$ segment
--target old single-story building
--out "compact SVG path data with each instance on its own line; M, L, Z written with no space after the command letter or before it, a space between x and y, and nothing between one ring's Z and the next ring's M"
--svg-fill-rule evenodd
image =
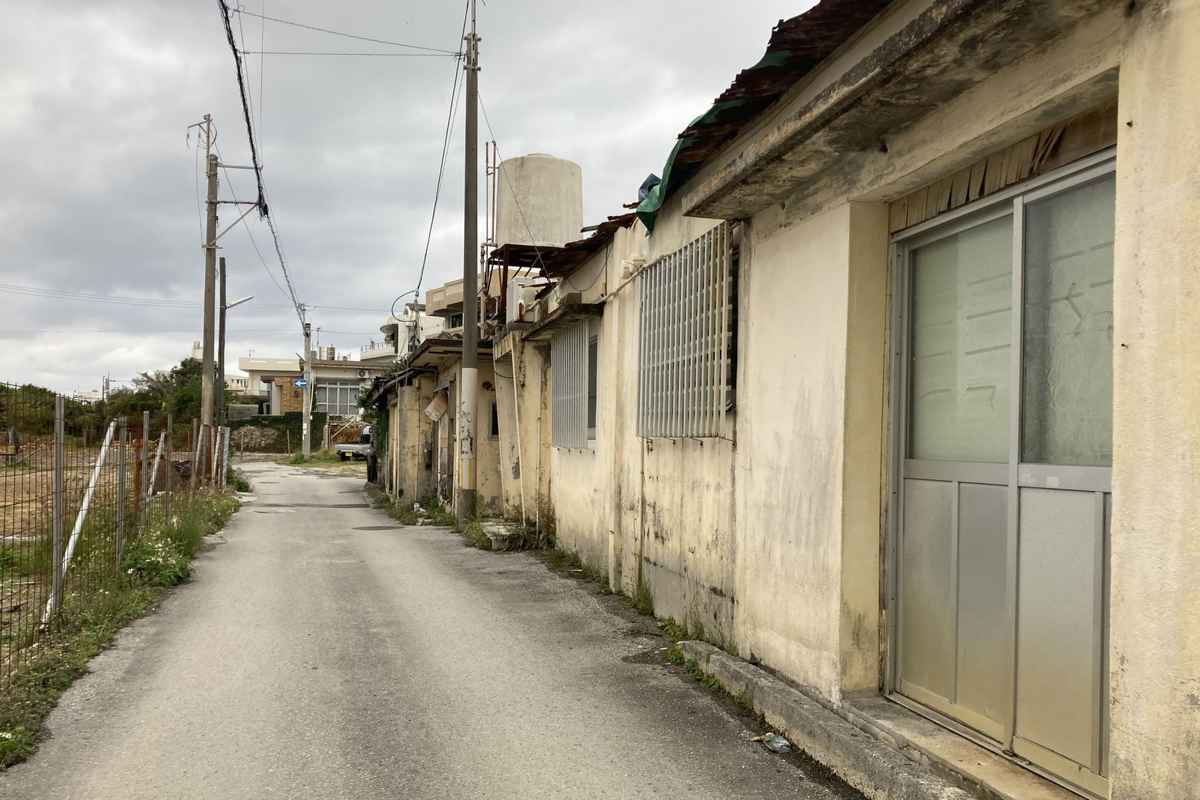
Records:
M1139 1L824 0L774 29L766 54L682 133L659 182L628 217L614 217L577 242L551 247L500 247L492 257L499 268L535 267L545 281L516 313L509 303L491 351L497 392L499 509L545 527L625 593L652 597L654 609L731 652L774 670L833 708L865 715L880 701L946 732L974 762L1045 795L1151 800L1196 797L1200 779L1200 535L1200 336L1200 91L1200 3L1190 0ZM435 389L452 384L453 356L437 369Z

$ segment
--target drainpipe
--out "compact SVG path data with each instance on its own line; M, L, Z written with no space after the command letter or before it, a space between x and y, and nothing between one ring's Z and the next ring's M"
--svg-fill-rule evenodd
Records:
M514 411L516 423L516 438L518 467L522 517L522 525L526 524L526 511L524 485L525 475L523 464L519 407L520 400L518 390L516 350L516 343L515 339L510 349L513 371L512 376Z

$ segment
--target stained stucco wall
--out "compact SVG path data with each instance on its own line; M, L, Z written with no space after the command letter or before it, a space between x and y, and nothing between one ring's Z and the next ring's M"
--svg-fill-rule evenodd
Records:
M475 418L476 444L476 475L477 507L480 513L499 514L502 510L502 485L500 477L500 440L489 435L491 407L496 395L494 369L491 361L485 357L479 362ZM448 371L456 384L461 361L440 369L439 375L444 376ZM455 486L461 485L457 474L461 466L461 459L456 456L454 460Z
M398 387L394 409L389 428L389 437L392 442L392 467L394 474L393 499L404 502L412 502L434 494L434 474L432 466L426 466L426 453L432 449L433 423L423 412L433 396L433 380L427 376L418 376L411 385Z
M539 349L523 342L518 336L512 336L502 346L498 346L493 368L496 376L496 397L500 414L499 471L502 487L503 516L510 519L521 519L523 513L527 522L538 526L541 511L550 507L550 499L543 489L542 472L549 473L549 464L543 464L539 436L543 419L548 414L547 397L543 383L543 355ZM520 426L518 430L518 410Z
M873 687L878 681L879 491L882 431L883 322L886 278L886 211L881 205L843 204L786 227L778 227L778 211L760 215L751 225L749 270L743 270L748 308L740 349L737 469L737 641L740 654L758 659L835 700L844 689Z
M1191 0L1137 3L1121 65L1117 165L1114 300L1114 365L1113 502L1111 537L1111 631L1110 638L1112 799L1162 800L1196 796L1200 782L1200 537L1200 191L1200 94L1195 83L1200 72L1200 2Z
M717 223L679 216L677 203L669 204L651 238L640 225L618 231L611 247L597 254L570 277L567 291L580 291L585 302L605 302L599 345L597 437L593 447L582 450L550 449L551 494L559 543L608 576L612 585L633 596L640 586L652 596L657 615L671 616L719 644L732 641L734 590L733 551L733 423L730 415L726 440L643 440L637 435L636 396L640 315L636 279L630 279L638 267L689 242Z

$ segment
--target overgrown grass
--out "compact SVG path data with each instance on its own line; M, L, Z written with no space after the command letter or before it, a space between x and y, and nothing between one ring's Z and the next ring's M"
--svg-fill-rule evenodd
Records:
M0 771L23 760L33 753L43 735L43 721L72 682L86 672L88 661L108 646L118 630L154 607L168 588L186 580L190 574L190 561L202 545L204 537L222 528L239 505L235 498L203 493L192 498L176 497L170 519L154 518L145 530L125 544L121 575L101 589L83 594L68 593L56 622L54 634L38 645L38 651L29 662L16 670L7 686L0 693Z
M633 607L640 613L647 616L654 616L654 599L651 591L644 581L639 580L636 588L634 597L631 600Z
M227 478L227 482L230 487L241 493L247 493L251 491L252 487L249 481L241 471L231 467L228 471Z
M486 534L479 519L474 519L461 526L460 532L470 546L474 547L481 550L491 550L491 541Z
M309 458L305 458L301 450L293 454L287 459L286 463L290 465L319 464L331 464L338 463L340 460L336 452L330 449L322 449L312 453Z
M458 529L458 523L457 518L453 511L445 507L435 498L430 498L419 503L425 511L425 514L432 524L442 526Z

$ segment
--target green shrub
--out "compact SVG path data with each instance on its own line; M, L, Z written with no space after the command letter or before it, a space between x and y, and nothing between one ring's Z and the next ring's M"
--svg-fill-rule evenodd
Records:
M243 473L236 469L230 468L227 474L227 483L238 492L247 493L252 490L251 485Z
M173 586L186 580L190 574L189 558L168 538L144 537L126 546L122 562L122 569L132 580L149 586L162 587Z

